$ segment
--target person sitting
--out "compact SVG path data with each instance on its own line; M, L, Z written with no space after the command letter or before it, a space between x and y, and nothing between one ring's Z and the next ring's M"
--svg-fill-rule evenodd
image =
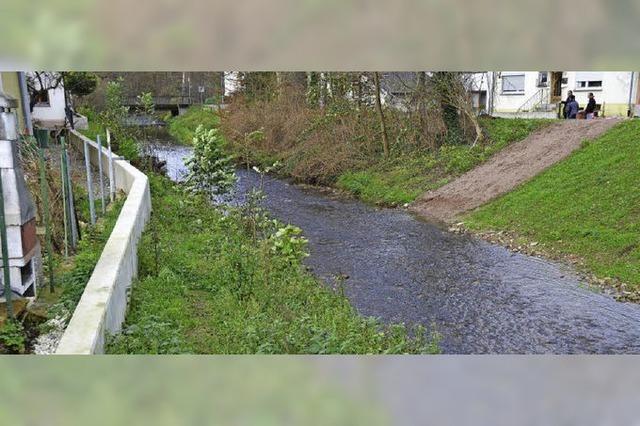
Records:
M570 90L569 89L568 94L566 100L561 102L563 105L563 118L566 119L568 118L568 105L570 101L572 96L573 96L573 92Z
M589 93L588 96L588 100L589 98L587 105L585 109L586 119L593 119L594 117L595 112L596 108L596 103L595 98L593 93Z
M575 99L575 95L570 95L568 102L566 106L567 112L567 118L570 119L576 119L578 113L579 107L579 105Z

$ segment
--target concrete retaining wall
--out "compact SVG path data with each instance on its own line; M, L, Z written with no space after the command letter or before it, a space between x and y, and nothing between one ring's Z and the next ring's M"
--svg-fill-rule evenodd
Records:
M114 157L114 171L116 188L126 193L127 197L116 223L99 260L58 346L55 354L96 354L103 353L106 333L116 333L120 330L125 318L130 287L137 274L137 247L143 231L151 212L151 201L149 183L146 175L119 157ZM74 131L70 143L82 152L85 141L89 144L92 164L98 165L98 145L93 141ZM103 148L103 172L108 174L108 161L105 148Z

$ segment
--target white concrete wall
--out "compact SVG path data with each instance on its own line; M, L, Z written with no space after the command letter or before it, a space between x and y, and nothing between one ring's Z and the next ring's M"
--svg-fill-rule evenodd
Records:
M120 331L126 315L130 287L137 274L137 252L138 244L151 212L151 203L150 190L147 176L124 160L119 158L114 161L116 187L126 193L127 197L113 230L57 349L55 354L96 354L103 353L106 333L112 334ZM99 151L97 144L72 130L73 136L69 142L78 149L83 149L85 140L90 146L92 164L97 165ZM108 158L103 147L103 171L108 174Z
M500 72L500 77L497 78L496 85L494 108L495 112L514 112L537 92L540 88L537 86L538 72L508 71ZM502 77L506 75L518 75L523 73L525 77L525 88L524 93L502 93Z
M563 99L567 97L568 90L572 90L577 102L582 107L586 106L588 99L588 93L593 92L597 103L605 102L605 115L607 111L607 105L628 105L629 99L629 92L631 81L631 72L603 72L599 73L602 77L602 88L589 88L581 89L576 87L577 72L567 72L568 80L567 85L563 86L562 93ZM632 95L632 102L634 102L633 93Z
M64 124L65 116L65 106L64 89L60 87L58 88L49 90L49 106L34 106L31 119L43 122L50 122Z

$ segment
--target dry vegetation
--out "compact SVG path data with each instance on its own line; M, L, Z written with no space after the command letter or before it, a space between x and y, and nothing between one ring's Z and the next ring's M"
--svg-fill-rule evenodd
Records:
M329 73L327 85L334 79L332 93L313 93L314 86L288 82L282 76L277 80L269 79L269 73L260 73L260 85L253 81L234 97L221 115L220 125L231 150L243 164L269 166L277 162L281 163L278 173L304 183L337 186L369 202L386 205L397 205L410 202L423 192L441 185L487 159L494 153L548 122L543 120L518 120L480 119L472 110L461 73L436 73L432 76L414 79L414 88L408 88L401 99L387 99L382 118L374 106L374 91L365 73ZM389 145L389 156L384 151L383 127L386 132Z

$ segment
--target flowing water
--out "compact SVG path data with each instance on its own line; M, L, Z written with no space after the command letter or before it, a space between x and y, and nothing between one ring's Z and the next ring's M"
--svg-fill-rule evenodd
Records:
M283 180L265 177L264 190L267 196L266 205L277 219L300 226L309 240L310 256L306 262L315 275L332 285L338 275L344 278L345 294L360 314L378 317L385 322L401 322L435 327L442 336L441 347L445 353L640 353L640 305L616 302L611 297L588 290L568 267L534 257L513 253L506 249L468 236L450 233L435 224L424 222L404 210L376 208L351 199L339 198L329 191L293 185ZM164 146L156 148L156 153L167 162L169 177L179 180L184 173L184 159L189 153L189 148ZM240 169L237 187L238 197L259 184L260 176Z

